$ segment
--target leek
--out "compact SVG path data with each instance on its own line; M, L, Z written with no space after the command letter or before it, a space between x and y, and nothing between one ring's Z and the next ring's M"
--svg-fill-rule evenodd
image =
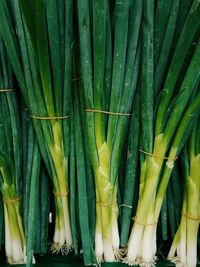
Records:
M200 169L200 150L199 127L199 123L197 123L193 131L189 140L188 144L184 150L182 161L184 173L184 190L182 210L180 224L175 236L171 247L168 256L168 258L178 266L184 266L195 267L197 263L197 240L199 224L200 204L200 181L199 177Z
M5 250L8 263L26 263L26 245L21 213L20 209L22 198L22 153L21 144L22 142L17 99L16 94L16 88L14 88L14 80L13 71L1 38L0 41L0 103L1 101L0 110L0 137L1 141L0 152L0 188L3 198L3 203L5 227Z
M55 196L55 227L52 250L57 253L61 251L64 255L72 250L72 239L70 218L68 200L69 189L68 168L68 163L70 143L70 100L71 78L71 63L72 25L72 1L45 1L41 0L37 1L30 1L19 0L15 1L0 1L1 19L0 30L8 52L17 79L22 93L29 111L33 118L33 122L40 150L44 163L52 182ZM48 119L42 120L43 116Z
M96 0L89 4L90 1L78 0L79 39L80 43L81 75L82 79L86 113L86 131L90 160L93 168L96 193L96 220L95 243L95 252L98 263L104 260L108 262L119 261L121 258L121 253L119 249L119 234L117 218L118 216L117 197L119 168L123 145L128 127L129 116L125 115L130 113L136 86L138 71L138 66L136 56L139 46L138 44L140 25L142 14L141 1L116 1L113 14L110 1L102 0L104 1ZM122 116L112 113L122 113ZM112 33L114 37L112 41ZM111 49L113 46L113 53Z
M174 162L187 138L193 124L200 110L200 98L199 94L195 96L200 75L200 44L198 24L195 27L189 39L185 39L186 33L190 31L190 27L191 23L196 21L200 11L200 5L198 1L194 1L183 28L170 65L167 74L164 85L154 109L154 121L151 116L152 112L153 102L151 95L153 91L150 78L146 73L150 75L150 70L144 71L144 81L150 81L143 84L142 90L145 92L143 104L145 109L141 105L142 113L142 127L140 181L139 198L137 209L131 234L128 242L127 253L125 262L131 265L138 264L142 266L154 266L156 258L156 234L158 218L169 180L174 166ZM194 50L187 59L187 64L183 70L184 59L189 51L192 42L196 37L198 40ZM150 6L152 4L146 1L146 10L144 9L148 21L150 25L152 17ZM149 26L146 33L144 27L144 37L148 38L151 29ZM146 47L151 53L143 55L151 59L152 52L150 46ZM180 69L186 72L179 77ZM184 45L187 49L186 51L180 46ZM164 165L164 157L167 157L167 161ZM147 93L147 88L152 91ZM177 59L182 56L181 60ZM146 64L146 68L150 67Z

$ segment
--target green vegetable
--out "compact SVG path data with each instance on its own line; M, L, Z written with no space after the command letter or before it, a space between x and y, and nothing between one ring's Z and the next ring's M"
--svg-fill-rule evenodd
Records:
M183 176L184 180L184 191L181 218L180 224L175 236L171 247L168 255L168 259L169 259L177 265L179 264L186 265L191 267L196 266L197 262L197 240L199 224L200 204L199 205L200 193L200 181L199 177L200 165L200 148L199 119L195 126L193 130L189 140L182 154L182 163L184 172Z
M141 1L117 1L114 5L114 11L113 20L111 19L112 13L112 7L108 1L94 0L90 7L89 1L78 0L79 40L80 44L81 73L83 84L84 99L86 112L86 129L87 143L90 159L94 174L96 194L96 221L95 244L95 252L98 263L104 260L110 262L120 260L121 256L119 248L119 233L117 219L118 215L117 198L119 168L123 146L125 140L128 127L129 118L128 114L130 113L136 86L139 65L136 56L138 49L138 44L141 16ZM91 7L93 12L89 12Z
M155 23L155 49L155 62L155 72L154 77L155 75L154 88L154 95L156 96L158 92L162 89L163 81L164 76L165 78L167 64L168 62L174 35L175 35L175 28L177 19L179 4L180 0L174 0L176 1L171 1L171 5L169 5L169 2L163 1L158 1L160 2L164 2L162 3L163 5L162 12L158 11L158 17ZM167 20L165 24L165 29L163 30L160 26L161 23L166 20L167 18ZM170 10L168 15L168 17L166 13L169 6L170 6ZM163 38L160 38L160 37L159 33L164 34Z
M148 83L146 81L144 92L147 87L151 88L148 93L144 94L142 103L146 108L141 107L142 115L141 165L140 170L140 183L139 200L132 230L128 244L127 255L125 261L129 264L140 264L155 265L156 256L156 232L158 219L170 176L174 166L174 161L179 154L190 133L192 126L200 110L200 97L198 93L195 97L196 91L196 86L199 80L200 70L200 39L198 41L194 51L187 60L187 66L184 77L178 75L184 63L184 56L178 60L183 51L186 57L189 48L184 52L182 46L184 41L184 49L189 44L194 36L197 32L198 27L190 34L190 38L183 38L189 29L189 24L197 19L197 14L200 15L199 10L200 5L198 1L194 1L193 6L188 16L180 37L172 60L167 73L164 86L157 101L154 113L154 123L152 123L152 118L151 114L153 105L151 95L152 91L150 76L146 76ZM152 16L150 7L148 6L146 17L147 24L151 25L150 23ZM168 161L163 165L165 156ZM145 48L150 51L151 45ZM146 51L143 55L150 55ZM190 114L196 114L192 117ZM151 73L149 69L148 75ZM152 28L148 27L149 31ZM148 35L146 37L148 41Z
M138 173L139 146L140 118L140 96L139 92L140 86L138 83L138 89L135 96L133 104L131 121L130 121L128 141L128 145L126 153L127 153L126 158L125 174L124 189L124 195L122 205L121 203L122 214L120 243L122 247L125 247L127 243L129 235L131 223L131 218L136 209L138 193L138 186L139 186L137 177Z
M52 182L55 199L55 205L56 211L54 241L52 248L53 252L61 252L65 254L72 250L72 239L68 200L69 187L68 170L68 163L70 144L70 105L69 101L71 89L71 70L72 54L71 50L72 38L72 1L30 1L18 0L16 1L1 1L0 8L2 14L0 30L8 51L9 56L12 60L12 65L22 93L29 111L32 116L37 139L44 163ZM16 36L15 28L18 31ZM43 120L43 117L48 118Z
M22 199L22 154L21 143L22 145L18 106L16 94L16 88L14 88L14 78L12 68L2 40L0 38L0 137L1 141L0 146L0 188L3 199L3 203L5 227L5 248L7 260L10 263L25 263L25 254L26 246L21 213L20 208Z

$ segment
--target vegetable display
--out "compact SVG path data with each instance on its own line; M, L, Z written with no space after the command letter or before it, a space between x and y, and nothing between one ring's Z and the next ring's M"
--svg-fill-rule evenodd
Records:
M0 0L0 178L0 263L23 264L30 267L47 259L60 259L64 262L83 261L86 266L92 265L99 266L104 262L120 262L130 266L153 267L162 264L174 264L178 267L194 267L199 264L200 180L200 6L200 0L4 0Z

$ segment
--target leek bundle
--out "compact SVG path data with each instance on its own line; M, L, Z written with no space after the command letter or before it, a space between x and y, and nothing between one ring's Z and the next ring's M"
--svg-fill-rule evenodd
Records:
M138 204L133 226L128 243L127 252L125 262L131 265L138 264L142 266L154 266L156 258L156 234L158 218L169 180L174 166L174 162L178 156L195 122L200 111L200 96L198 86L200 75L200 42L199 25L200 5L199 1L194 1L186 20L174 52L163 87L155 104L155 108L153 108L153 89L151 71L151 66L145 63L142 72L141 99L141 116L142 136L140 144L140 183ZM144 12L145 20L143 28L143 41L152 44L153 32L153 16L154 9L151 1L144 1ZM146 45L143 52L144 62L152 62L153 52L150 45ZM191 25L195 25L191 32Z
M57 253L60 251L65 254L72 250L72 239L68 200L69 190L68 167L68 163L70 143L70 101L71 79L71 56L72 34L72 0L62 1L44 0L32 1L23 0L11 1L0 1L0 11L2 15L0 21L0 30L8 52L18 82L33 122L40 151L46 168L53 184L53 191L55 199L55 227L52 250Z
M16 88L14 88L14 80L13 71L4 46L1 38L0 40L0 141L0 188L3 199L3 204L5 228L5 250L8 263L23 263L26 261L25 252L26 247L24 231L20 207L21 207L22 189L22 149L21 145L22 143L21 136L20 119L16 94Z
M26 263L29 267L34 261L34 254L47 254L48 236L54 240L51 249L54 253L68 254L73 248L76 255L82 250L85 265L99 264L103 261L110 262L122 261L130 265L139 265L145 267L155 266L157 249L157 236L161 240L167 240L175 235L168 257L178 265L194 267L196 263L196 247L199 222L199 157L200 71L200 0L92 0L0 0L0 184L1 195L0 206L5 212L0 214L0 247L4 238L3 227L5 228L5 249L9 263ZM21 94L16 97L13 74L15 74ZM54 230L52 237L48 228L51 212ZM181 175L184 177L184 189L182 201ZM183 171L177 169L182 161ZM177 160L180 154L182 160Z
M184 266L195 267L197 263L197 239L199 226L200 216L199 218L200 210L200 181L199 177L200 169L200 134L199 119L193 131L189 140L189 141L182 154L182 159L184 182L184 190L182 210L181 219L180 224L175 236L170 250L168 255L168 259L172 260L177 266Z
M110 1L104 0L96 0L92 2L83 0L77 0L78 10L79 33L81 68L81 75L83 87L86 117L86 131L88 150L94 174L96 197L96 219L95 242L95 252L98 263L104 260L110 262L118 261L121 257L121 253L119 249L119 235L117 218L118 214L117 197L119 168L123 146L127 131L130 113L138 78L140 58L140 50L139 39L140 25L142 14L142 1L118 0L112 6Z

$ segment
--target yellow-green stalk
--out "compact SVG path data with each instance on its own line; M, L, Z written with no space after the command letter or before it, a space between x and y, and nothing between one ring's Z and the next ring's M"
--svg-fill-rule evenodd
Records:
M26 246L24 233L22 220L20 212L20 206L21 196L17 196L14 185L8 185L6 181L7 180L5 176L7 174L5 173L3 164L2 163L0 170L1 174L4 178L4 182L1 189L2 191L4 206L5 228L5 248L7 260L9 264L22 264L26 263Z
M200 169L200 156L199 149L200 145L199 132L199 128L200 127L196 126L191 136L189 145L188 146L188 151L186 148L183 154L184 159L182 161L184 172L185 177L184 182L184 196L183 202L181 219L180 224L174 239L168 255L168 259L175 263L177 267L178 266L182 266L195 267L197 263L197 239L199 226L200 216L200 181L199 177Z

